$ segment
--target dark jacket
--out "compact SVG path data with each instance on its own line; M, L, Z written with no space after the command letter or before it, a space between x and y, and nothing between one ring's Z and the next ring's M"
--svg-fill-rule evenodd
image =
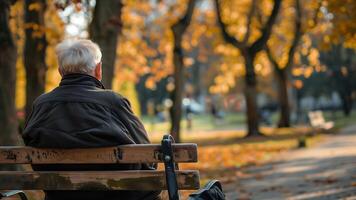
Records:
M109 90L105 90L101 82L92 76L81 74L70 74L64 76L61 81L59 86L52 91L37 98L33 104L33 109L26 123L23 133L23 138L26 145L41 148L80 148L114 146L125 144L145 144L150 142L146 132L141 122L132 112L129 101L121 96ZM112 191L108 192L88 191L45 191L47 200L97 200L101 199L106 200L153 199L157 199L159 191L151 191L147 192L139 191ZM153 167L147 164L142 165L138 164L84 165L33 165L34 170L58 171L101 170L154 170Z

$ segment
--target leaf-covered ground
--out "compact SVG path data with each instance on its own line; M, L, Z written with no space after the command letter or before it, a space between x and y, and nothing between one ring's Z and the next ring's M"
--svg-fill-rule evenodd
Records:
M249 166L258 166L272 161L277 158L281 153L298 148L299 139L304 138L309 147L321 141L325 138L325 135L316 135L305 137L302 136L312 131L312 129L305 127L300 127L298 128L272 129L267 128L263 129L267 137L241 138L245 134L241 131L217 131L202 135L197 134L195 138L193 135L188 135L188 137L184 138L183 142L192 142L198 144L198 163L186 163L180 164L180 169L196 169L200 171L201 183L202 186L206 184L209 180L216 179L220 180L224 185L233 183L237 177L244 176L241 172L242 169ZM187 195L192 191L182 191L183 199L186 199ZM163 169L162 164L159 168Z

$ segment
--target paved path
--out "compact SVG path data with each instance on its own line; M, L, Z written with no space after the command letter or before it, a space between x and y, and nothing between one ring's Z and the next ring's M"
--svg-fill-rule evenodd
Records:
M281 158L272 163L263 166L251 167L244 169L241 176L236 183L230 184L223 187L227 193L227 199L231 200L240 199L251 199L276 200L280 199L301 200L310 200L325 199L329 200L340 199L351 199L356 200L356 124L342 130L339 134L330 136L320 145L310 148L288 152L282 155Z

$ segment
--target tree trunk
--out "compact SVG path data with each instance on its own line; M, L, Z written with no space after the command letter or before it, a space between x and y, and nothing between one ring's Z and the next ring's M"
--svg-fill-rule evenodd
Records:
M276 74L277 74L278 86L278 95L280 106L280 118L278 123L278 127L290 127L290 111L288 95L287 79L287 75L286 70L282 69L277 69Z
M32 109L32 104L35 99L39 96L45 92L45 79L47 68L45 61L47 43L46 40L45 31L44 16L46 8L46 0L26 0L24 5L25 17L25 35L24 58L24 62L26 73L26 103L25 108L26 118L28 117ZM38 8L30 8L31 4L35 4L36 3L41 6Z
M102 82L106 88L112 88L112 82L114 75L117 47L119 33L121 32L122 24L121 17L121 13L123 5L121 0L107 0L103 1L96 1L96 4L94 12L92 21L89 27L90 38L99 45L103 55L102 56L103 75Z
M300 0L295 0L295 4L296 12L295 22L294 39L292 40L292 44L288 52L288 58L287 62L283 68L279 66L278 62L274 58L267 44L266 43L265 49L268 57L271 63L274 67L275 73L277 77L279 90L278 95L280 106L280 118L278 123L278 127L290 127L290 112L288 92L287 83L287 71L293 64L294 59L294 55L297 49L298 44L303 34L302 29L302 12L300 4Z
M253 64L254 56L249 55L248 53L244 53L243 56L245 60L245 68L246 72L245 81L245 92L246 108L248 131L246 137L256 136L260 136L261 134L259 131L259 110L257 104L257 90L256 88L257 82Z
M181 45L179 49L175 49L174 52L173 59L175 68L174 69L174 83L175 87L171 95L171 98L173 102L172 108L170 109L171 123L171 128L170 132L174 138L176 142L180 142L180 124L182 113L182 100L183 96L184 78L184 69L183 58L183 54Z
M18 141L17 128L17 120L15 106L15 99L16 77L16 65L17 53L16 46L12 37L11 32L9 26L9 15L10 1L6 1L2 0L4 1L0 1L0 125L1 129L0 134L0 145L16 145ZM0 170L12 170L14 165L9 166L1 166Z
M174 71L174 84L175 86L173 92L172 90L171 98L173 102L173 105L170 111L171 121L171 133L177 143L180 141L180 125L182 110L182 102L184 87L184 66L183 59L182 38L185 32L191 21L195 5L195 0L189 0L186 12L184 16L176 23L171 27L173 33L174 41L173 57Z

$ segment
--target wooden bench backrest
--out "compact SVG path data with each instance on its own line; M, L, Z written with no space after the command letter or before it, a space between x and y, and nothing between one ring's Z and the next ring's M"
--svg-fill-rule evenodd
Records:
M161 145L153 144L138 144L134 145L125 145L114 147L71 149L45 149L17 146L0 146L0 164L75 164L101 164L124 163L157 163L162 162L161 155ZM174 156L174 162L197 162L197 145L187 143L185 144L173 144Z
M162 190L166 189L165 172L161 171L138 170L134 171L37 171L0 171L0 190ZM102 164L145 163L158 163L163 162L161 150L161 145L149 144L139 144L135 145L125 145L114 147L79 149L44 149L16 146L11 147L7 146L0 147L0 165L3 164ZM172 144L175 163L184 162L197 162L197 148L196 144ZM194 170L176 170L177 180L179 189L199 189L199 172Z

